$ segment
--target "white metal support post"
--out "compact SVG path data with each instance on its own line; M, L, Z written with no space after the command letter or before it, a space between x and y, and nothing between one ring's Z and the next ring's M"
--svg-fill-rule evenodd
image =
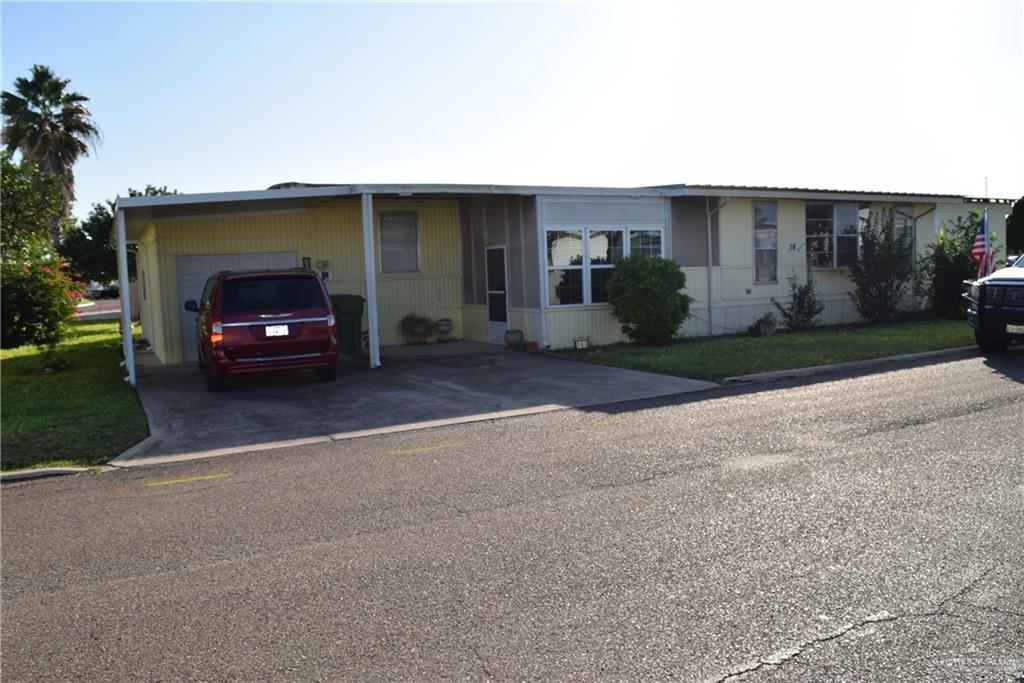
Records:
M136 385L136 378L131 316L131 301L130 286L127 256L127 246L124 209L117 209L115 216L115 224L117 235L117 260L121 307L121 327L124 358L124 364L128 373L126 379L132 387Z
M371 368L381 367L380 352L380 341L378 317L376 285L376 266L374 228L373 197L371 193L362 193L361 200L364 256L368 321L369 364Z

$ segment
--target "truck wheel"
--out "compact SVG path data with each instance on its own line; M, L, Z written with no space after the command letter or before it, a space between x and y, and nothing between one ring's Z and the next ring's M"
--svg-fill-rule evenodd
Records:
M989 335L982 334L976 331L975 334L976 342L979 348L985 351L1003 351L1007 349L1011 341L1009 337Z

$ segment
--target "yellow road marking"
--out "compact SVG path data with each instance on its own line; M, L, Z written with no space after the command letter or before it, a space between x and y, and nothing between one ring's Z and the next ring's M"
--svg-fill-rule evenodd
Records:
M616 417L611 417L596 421L594 426L606 426L618 424L628 421L628 418Z
M392 455L404 455L428 452L436 451L454 447L461 445L463 442L447 442L439 444L401 450L393 451L388 454Z
M147 482L143 486L150 487L159 487L191 482L213 480L231 476L231 473L215 473L217 474L201 475L172 479Z

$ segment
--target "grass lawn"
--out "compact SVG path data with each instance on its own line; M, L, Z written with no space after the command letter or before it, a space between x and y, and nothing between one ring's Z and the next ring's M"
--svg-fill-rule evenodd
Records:
M782 332L770 337L731 336L686 339L668 346L652 347L618 344L581 350L566 350L563 355L577 360L630 369L715 381L731 376L828 364L970 345L974 343L973 330L966 322L941 320L872 326L864 325L827 327L805 332Z
M0 466L4 470L48 466L89 466L103 463L149 435L147 421L135 392L123 379L125 372L119 365L121 358L117 321L75 322L66 340L57 347L57 357L67 361L69 368L53 374L44 374L45 352L30 346L0 351L2 401L0 405Z

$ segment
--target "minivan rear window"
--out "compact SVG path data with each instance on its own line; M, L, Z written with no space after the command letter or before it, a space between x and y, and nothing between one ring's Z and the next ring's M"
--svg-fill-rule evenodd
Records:
M223 284L222 297L222 314L258 313L293 309L320 308L325 307L320 286L313 277L280 276L254 279L225 280Z

